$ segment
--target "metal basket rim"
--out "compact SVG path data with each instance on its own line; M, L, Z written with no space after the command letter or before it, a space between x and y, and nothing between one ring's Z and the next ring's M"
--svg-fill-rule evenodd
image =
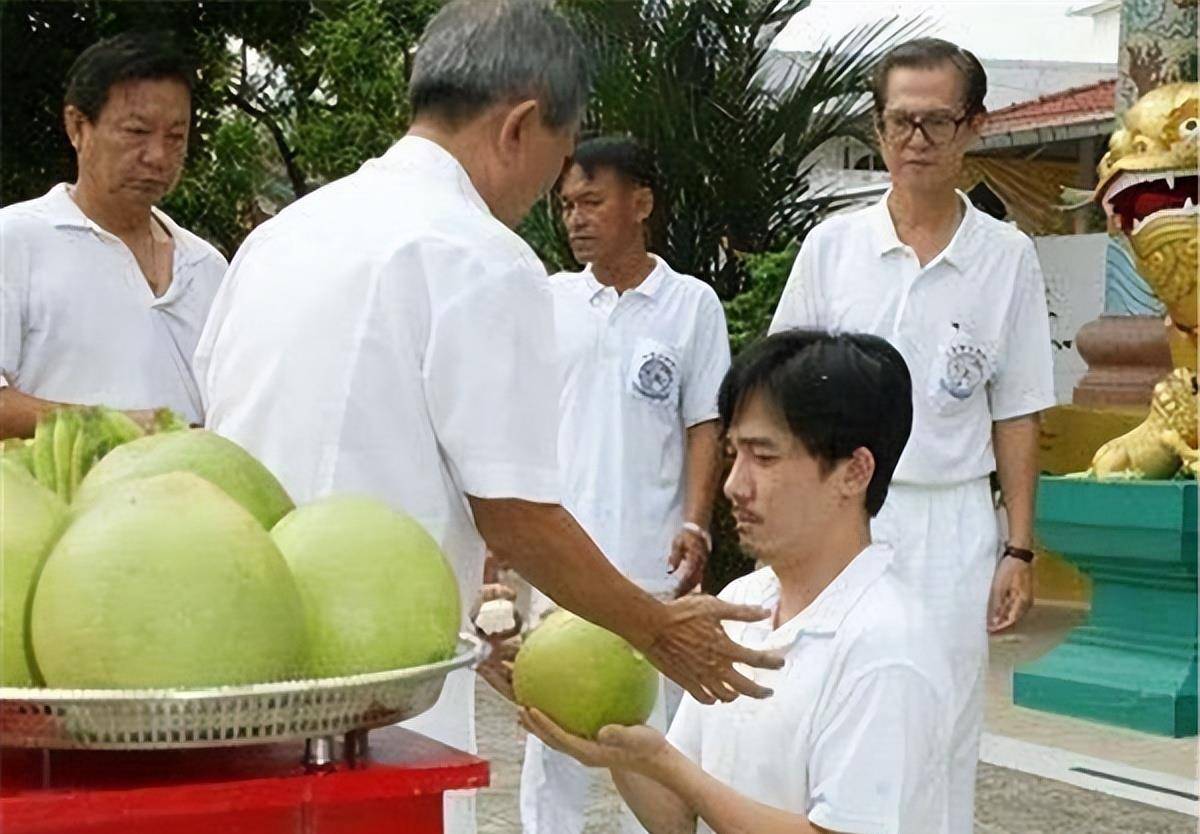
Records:
M419 666L326 678L297 679L270 683L185 689L63 689L28 687L0 687L0 702L51 702L192 701L295 694L352 688L408 680L416 681L439 676L477 663L487 650L483 641L475 635L465 632L458 634L459 641L455 656L445 660Z

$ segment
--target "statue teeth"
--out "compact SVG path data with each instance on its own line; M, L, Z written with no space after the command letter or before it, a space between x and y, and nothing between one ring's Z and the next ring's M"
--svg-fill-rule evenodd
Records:
M1165 174L1165 178L1168 188L1173 189L1175 186L1175 176L1174 172L1170 172Z

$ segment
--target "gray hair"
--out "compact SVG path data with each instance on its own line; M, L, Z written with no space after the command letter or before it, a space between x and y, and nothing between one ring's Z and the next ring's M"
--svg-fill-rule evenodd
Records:
M455 124L468 120L495 103L535 97L541 107L543 122L557 129L581 118L590 88L590 70L584 46L569 24L546 0L453 0L436 15L424 32L416 54L409 88L414 116L428 114Z

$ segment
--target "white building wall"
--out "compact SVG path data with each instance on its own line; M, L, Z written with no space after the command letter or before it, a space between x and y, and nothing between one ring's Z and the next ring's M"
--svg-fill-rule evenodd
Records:
M1105 233L1082 235L1036 237L1034 241L1046 282L1048 308L1051 314L1051 332L1054 349L1054 367L1056 398L1059 404L1070 403L1074 387L1088 368L1075 347L1075 337L1082 326L1101 315L1104 305L1104 280L1107 237Z

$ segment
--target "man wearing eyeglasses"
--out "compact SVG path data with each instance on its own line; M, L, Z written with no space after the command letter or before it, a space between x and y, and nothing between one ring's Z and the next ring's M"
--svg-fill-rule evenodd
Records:
M956 187L964 155L976 139L985 114L986 74L975 56L944 40L913 40L895 48L880 63L873 90L877 139L893 184L882 200L873 207L827 219L806 237L772 323L772 332L801 326L870 333L886 338L906 359L913 381L913 428L885 506L872 525L872 535L906 556L894 566L944 637L954 668L949 831L972 831L975 772L982 721L987 635L1013 626L1031 606L1034 497L1037 473L1038 412L1054 404L1049 328L1043 279L1030 238L977 210ZM1007 541L1001 543L989 479L998 473L1007 520Z

